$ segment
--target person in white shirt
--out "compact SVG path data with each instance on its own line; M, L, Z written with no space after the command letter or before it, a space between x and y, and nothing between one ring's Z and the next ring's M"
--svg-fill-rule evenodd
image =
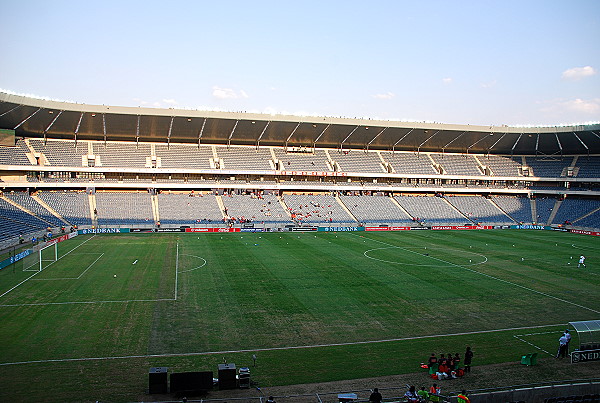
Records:
M567 347L568 341L566 336L564 335L559 338L559 349L557 353L556 358L566 358L567 354Z
M581 255L579 259L578 265L578 269L582 264L584 268L585 267L586 267L585 263L584 263L586 258L584 257L586 256Z

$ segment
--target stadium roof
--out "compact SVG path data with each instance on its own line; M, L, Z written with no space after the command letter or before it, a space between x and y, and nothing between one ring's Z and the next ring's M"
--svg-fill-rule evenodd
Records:
M538 127L479 126L416 122L400 122L376 120L304 116L294 116L208 111L91 105L45 100L0 92L0 128L15 130L17 136L25 136L85 140L126 141L278 146L389 150L422 152L492 153L497 154L540 155L600 154L600 124Z

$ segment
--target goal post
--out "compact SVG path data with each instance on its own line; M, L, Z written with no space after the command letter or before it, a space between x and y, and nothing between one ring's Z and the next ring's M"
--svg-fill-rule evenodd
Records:
M35 248L33 253L23 259L23 271L35 271L33 272L42 271L46 267L58 260L58 243L54 243L46 246L39 246Z

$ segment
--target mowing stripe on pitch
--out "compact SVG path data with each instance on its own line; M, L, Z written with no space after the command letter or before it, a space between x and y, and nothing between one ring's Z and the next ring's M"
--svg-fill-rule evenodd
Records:
M22 365L27 364L65 362L98 361L109 360L172 357L204 356L226 354L274 351L297 350L319 348L347 346L377 344L381 343L407 341L442 337L465 336L477 334L495 333L499 332L552 327L564 326L564 324L544 325L498 329L455 333L449 334L427 335L410 337L387 339L349 342L309 345L249 349L231 350L201 352L179 353L152 354L140 355L117 356L101 357L73 358L38 360L0 363L0 366Z

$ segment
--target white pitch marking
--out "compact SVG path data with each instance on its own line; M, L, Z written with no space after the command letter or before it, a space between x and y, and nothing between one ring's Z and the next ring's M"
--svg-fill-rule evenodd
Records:
M42 281L63 280L76 280L80 279L94 264L106 253L100 253L100 256L93 261L78 277L66 278L58 278L38 279L34 279L31 281Z
M61 259L69 254L87 242L95 237L97 235L93 235L93 236L89 238L66 253L55 261L51 263L43 269L45 270L46 269L57 261ZM29 277L19 283L5 292L0 295L0 298L7 294L38 274L42 272L40 270Z
M388 247L370 249L364 252L363 255L368 258L374 260L392 264L396 264L409 266L430 267L439 267L439 265L430 265L414 263L408 263L389 261L381 259L376 258L368 255L368 252L374 251L376 250L391 249L395 248L400 249L404 249L404 248L393 246ZM486 256L478 253L472 252L464 252L469 253L483 257L485 259L481 262L471 263L469 266L478 265L486 263L488 260ZM427 257L431 257L428 255L421 255ZM446 248L439 248L442 249L448 249Z
M232 350L200 352L155 354L141 355L117 356L80 358L71 358L40 360L0 363L0 366L5 366L29 364L40 363L63 362L92 361L144 358L177 357L196 356L203 356L224 354L271 351L293 350L332 347L358 345L363 345L414 340L427 339L441 337L466 336L470 335L491 333L520 330L562 326L562 324L554 324L552 325L542 325L526 327L521 327L476 331L447 334L428 335L389 339L373 340L351 342L295 346Z
M10 304L6 304L0 305L0 307L11 307L34 306L61 305L87 304L119 303L144 302L174 301L176 300L168 297L168 299L164 298L162 299L143 299L121 300L110 300L88 301L80 301L58 302L36 303Z
M555 354L552 354L538 346L532 343L527 341L516 335L513 335L513 337L525 343L530 345L535 348L552 356Z
M201 268L205 266L207 263L206 259L203 258L199 256L187 254L182 254L182 256L188 256L200 259L204 261L205 262L201 265L187 270L179 271L179 273L184 273L196 270Z
M178 286L179 258L179 245L177 241L176 248L176 254L175 281L174 300L177 300L178 292Z

